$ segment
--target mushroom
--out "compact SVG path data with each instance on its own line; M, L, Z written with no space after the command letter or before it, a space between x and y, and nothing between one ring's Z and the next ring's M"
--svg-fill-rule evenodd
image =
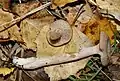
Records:
M99 54L101 57L101 61L104 66L105 66L109 63L109 59L107 58L109 58L108 54L110 53L110 44L108 36L103 32L101 32L100 35L100 43L98 45L91 47L83 48L77 53L71 54L73 55L67 54L63 54L55 55L50 57L38 58L33 57L27 58L23 58L13 57L13 62L15 65L20 67L20 66L24 69L33 69L43 67L52 65L57 64L67 63L70 62L79 60L84 58L87 57L97 54Z
M48 41L50 45L55 46L60 46L66 44L71 40L72 36L72 29L68 22L63 20L58 20L54 22L50 25L50 28L46 36L47 37L47 41Z

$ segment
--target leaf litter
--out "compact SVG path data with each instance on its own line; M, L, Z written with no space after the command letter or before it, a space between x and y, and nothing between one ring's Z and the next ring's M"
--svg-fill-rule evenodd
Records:
M47 43L45 34L48 30L49 26L54 20L55 19L54 15L52 16L45 10L38 12L30 17L20 22L20 26L16 25L15 25L1 33L0 34L0 40L1 44L3 42L11 41L10 40L19 42L20 46L21 44L24 49L29 49L33 51L36 51L36 57L42 58L40 57L50 56L59 53L68 53L79 52L77 51L81 48L80 47L90 46L92 45L90 41L92 41L93 45L98 43L99 39L99 35L100 31L105 31L109 37L113 46L113 49L116 44L115 42L119 40L119 39L114 40L115 31L116 33L117 31L116 26L111 23L109 19L102 17L104 18L98 18L98 15L96 18L96 15L90 12L91 10L87 4L87 9L84 11L87 11L80 14L83 16L78 16L80 17L76 20L75 25L72 26L73 32L73 36L71 42L65 45L66 46L57 47L53 47L51 46ZM86 80L91 81L95 79L95 81L100 81L101 78L98 77L102 75L100 74L103 73L110 81L111 79L101 70L102 66L101 66L98 68L95 67L97 66L92 66L96 61L95 62L91 62L91 60L87 59L87 61L81 62L83 64L81 65L73 63L66 64L54 66L46 67L46 71L47 70L49 69L51 71L48 73L48 77L49 75L51 81L54 81L55 77L56 79L55 81L59 79L63 79L67 78L67 76L70 81L78 81L84 79L88 79ZM14 13L16 13L20 16L21 16L33 9L38 5L42 5L40 2L40 4L37 2L27 2L29 3L36 4L30 10L29 6L32 4L25 4L27 3L19 4L17 5L25 5L23 6L18 6L18 8L16 7L15 9L13 8ZM69 12L68 14L65 10L62 14L67 13L65 16L66 16L69 23L72 24L80 7L79 8L79 5L75 7L68 7ZM6 23L14 19L14 15L8 12L6 12L1 9L0 15L1 17L0 24ZM56 3L51 4L56 6L54 10L53 11L58 7L62 8L65 5L72 2L75 2L75 0L70 0L63 2L65 1L59 0L62 2L58 3L57 4L57 0L53 0L53 2L56 2ZM5 75L9 74L14 71L10 69L9 70L8 66L4 68L3 69L8 69L8 71L4 70L1 69L1 74ZM76 79L76 72L82 68L88 68L88 66L90 70L83 72L84 70L80 71L83 73L78 73L79 77L78 75ZM119 20L119 15L116 15L117 11L116 11L115 15L114 13L114 11L108 9L112 15L113 15ZM11 6L2 4L4 8L10 9L8 8ZM70 69L73 70L73 73L70 73L70 74L66 72L67 70L70 71ZM26 75L33 79L32 80L32 81L36 80L28 74L30 73L26 74ZM117 42L117 49L119 49L119 42ZM74 77L68 77L70 75L74 75ZM15 80L14 76L12 75L10 75L14 78L11 78ZM92 76L91 77L87 76L87 75L91 75L92 73ZM99 7L104 6L101 4L97 4L102 6ZM5 28L3 27L4 28L0 28L1 30ZM99 3L99 0L97 0L98 2L96 3ZM45 14L41 14L44 12L45 12ZM53 70L50 69L48 68L52 68ZM60 12L62 11L58 9ZM119 28L118 26L117 24L117 28ZM81 28L83 28L82 30L81 32ZM100 64L96 64L94 65L98 65ZM85 12L90 11L87 13ZM119 61L118 64L116 65L119 65ZM34 72L38 73L37 71ZM10 2L7 3L10 4ZM18 12L15 11L18 10ZM86 37L87 35L88 37L88 38ZM113 54L112 54L113 56L115 55ZM118 57L119 56L115 57L118 58ZM51 74L49 73L51 72L52 72ZM89 73L87 74L86 74L87 72ZM56 73L55 74L55 75L52 74ZM82 76L83 75L85 75L86 76ZM81 79L81 75L82 77L82 79ZM22 13L20 12L23 11ZM9 66L12 67L14 66ZM64 66L64 71L63 69ZM88 64L87 62L88 60ZM66 70L65 68L66 66ZM65 75L64 73L65 71ZM58 76L57 74L58 72Z

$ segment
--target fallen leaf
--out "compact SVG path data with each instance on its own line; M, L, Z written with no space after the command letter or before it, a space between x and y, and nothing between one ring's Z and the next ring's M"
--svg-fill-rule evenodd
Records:
M100 19L97 15L98 14L93 14L91 11L91 10L88 5L86 5L82 8L86 11L84 12L83 12L77 20L75 24L78 29L82 32L89 37L90 40L92 40L93 44L98 44L99 42L99 35L101 34L98 34L102 31L106 32L110 39L111 43L111 45L114 41L114 34L118 29L119 31L119 26L112 22L110 22L112 21L108 19L103 17L103 18ZM76 7L69 8L69 13L67 15L67 19L70 24L72 24L73 21L75 17L78 10L79 10L80 6L76 6Z
M120 11L120 5L119 7L120 3L119 5L120 1L120 0L103 0L105 1L101 0L96 0L96 3L101 7L99 8L103 8L99 11L102 13L105 13L113 15L115 18L115 20L116 18L119 22L117 23L113 21L113 24L115 24L117 28L118 31L120 31L120 25L119 25L120 19L120 13L119 15ZM108 17L106 16L110 17L107 15L102 15L104 16Z
M103 13L107 13L112 15L116 17L115 18L119 20L120 22L120 13L119 15L120 11L120 5L119 7L120 3L119 5L120 1L120 0L96 0L96 2L100 7L101 9L102 7L101 12Z
M14 71L14 68L0 68L0 75L1 73L4 77L5 76L9 74Z
M1 42L7 39L8 40L15 40L22 41L19 31L19 27L18 29L17 25L14 25L13 27L9 29L2 32L0 32L0 40ZM1 9L0 10L0 24L3 24L8 22L12 20L13 20L14 15L8 12L6 12ZM6 29L4 27L0 27L0 30Z
M36 51L36 47L37 49L35 41L37 37L40 32L40 31L44 26L45 25L50 23L53 22L54 18L53 20L54 17L49 14L46 10L42 10L34 14L28 18L22 21L21 20L20 26L20 30L22 31L18 32L21 34L22 41L24 42L24 45L22 45L24 48L31 49L35 51ZM12 8L12 11L16 13L21 16L25 14L35 8L41 5L39 2L27 2L27 3L16 5ZM17 36L19 35L14 35Z
M35 1L35 2L28 2L23 4L16 4L16 5L13 5L12 9L11 10L12 10L12 12L17 13L19 16L21 16L27 13L33 9L37 8L38 7L42 5L40 2L37 2ZM39 14L39 12L37 12L37 16L43 16L41 14ZM36 15L36 14L32 15L33 16ZM44 10L42 12L44 12ZM31 17L31 16L30 16Z
M84 5L84 6L83 5L76 5L75 7L70 7L68 9L69 10L69 13L66 16L67 17L67 20L70 24L73 24L73 22L76 17L77 14L78 14L79 9L83 6L83 8L80 10L79 14L80 16L78 17L78 19L76 20L75 25L78 25L79 23L87 23L93 17L94 14L91 12L91 9L88 4ZM84 11L84 12L83 12ZM81 12L82 12L82 13ZM81 13L81 14L80 14Z
M22 38L25 44L25 48L34 50L35 52L37 47L35 46L37 46L35 42L35 41L37 37L41 31L41 30L45 25L49 24L53 21L53 17L51 16L44 16L46 17L42 17L39 19L27 19L21 22L21 27L20 25ZM39 41L41 41L40 39Z
M20 27L19 27L16 25L15 25L7 30L6 30L2 32L0 32L0 42L3 42L11 40L15 40L19 42L23 42L24 44L23 46L28 49L34 49L32 50L36 51L36 45L34 41L35 41L37 36L39 33L41 29L44 25L48 24L54 20L52 16L50 14L46 13L46 10L44 10L40 12L42 15L42 17L40 14L39 18L36 18L35 16L31 18L29 19L23 20L20 25ZM0 15L1 21L0 19L0 24L3 24L8 22L12 20L13 20L14 15L8 12L6 12L1 9L0 10ZM4 27L2 28L1 26L0 30L6 29ZM45 17L43 15L44 13ZM38 13L39 15L39 12ZM35 17L35 20L34 18Z
M79 51L81 49L79 48L92 46L91 42L90 41L83 33L78 30L76 29L78 28L73 27L73 36L71 41L67 44L62 46L56 47L51 46L47 41L46 38L46 33L48 32L49 26L50 25L47 25L42 28L44 29L41 29L41 30L35 42L36 42L37 46L37 58L41 58L51 56L58 54L68 53L71 54ZM67 78L68 76L76 73L79 69L84 68L85 65L89 59L88 57L87 59L81 60L76 62L64 64L57 65L48 67L45 67L45 70L46 72L49 76L51 81L58 81L58 80Z
M52 8L54 9L58 6L64 6L65 4L77 1L78 0L52 0Z
M107 18L103 18L99 19L100 18L94 19L95 18L91 19L87 24L86 22L83 26L85 27L85 29L84 33L88 36L91 41L92 39L93 44L98 44L99 42L99 38L100 34L98 34L102 31L103 31L108 35L111 42L111 45L114 41L114 32L116 32L116 26L111 23Z

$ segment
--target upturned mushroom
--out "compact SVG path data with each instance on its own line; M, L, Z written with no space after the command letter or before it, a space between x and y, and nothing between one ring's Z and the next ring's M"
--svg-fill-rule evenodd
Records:
M100 35L100 43L98 45L90 47L80 48L82 49L78 52L71 54L73 55L67 54L62 54L50 56L42 58L30 57L32 58L23 58L13 57L13 63L17 66L22 66L22 68L27 69L33 69L51 65L58 64L66 63L82 59L83 58L88 57L93 55L98 54L101 56L101 61L104 66L108 64L109 60L108 58L109 58L108 54L110 53L110 44L108 36L103 32L101 32ZM65 44L70 41L70 40L72 36L72 31L69 25L66 21L62 20L58 20L54 22L53 22L50 27L51 27L49 31L48 30L47 39L48 41L51 45L56 46L62 45ZM64 31L61 27L65 28L65 29ZM54 27L52 31L51 28L53 27ZM55 41L56 42L51 42L51 41ZM63 27L63 23L65 24Z

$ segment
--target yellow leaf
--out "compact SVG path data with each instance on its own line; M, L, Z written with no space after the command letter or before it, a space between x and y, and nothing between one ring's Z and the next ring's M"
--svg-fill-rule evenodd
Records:
M70 54L78 52L81 49L79 48L85 47L92 46L92 45L88 38L81 32L76 28L75 27L71 27L73 28L73 35L71 41L69 43L62 46L57 47L51 46L48 42L46 38L46 35L49 29L49 25L47 25L43 27L37 37L35 43L36 41L37 47L37 58L40 58L38 59L45 57L52 56L58 54L64 54L68 53ZM76 62L72 63L58 65L47 67L44 68L46 73L49 75L50 79L50 81L58 81L58 80L67 78L69 75L73 75L74 74L79 70L83 68L84 68L85 65L89 59L90 58L85 58L87 59L80 60Z
M49 25L47 25L43 27L37 37L35 42L37 45L37 57L47 56L51 56L57 54L69 53L73 53L78 52L80 48L85 47L91 46L92 45L90 40L81 32L78 30L76 29L78 28L72 27L73 29L73 35L71 40L68 44L61 46L57 47L51 46L48 42L46 38L46 35L49 29Z
M65 4L77 1L78 0L52 0L52 8L56 8L58 6L64 6Z
M114 32L116 32L117 28L116 30L116 26L111 23L107 18L103 18L99 19L98 18L96 19L91 19L87 24L86 22L83 26L85 27L85 29L84 33L88 36L90 40L93 40L91 41L95 44L98 44L99 42L99 36L101 31L103 31L108 35L111 42L112 44L114 41Z
M5 76L9 74L14 71L14 68L0 68L0 75L1 73L4 77Z

